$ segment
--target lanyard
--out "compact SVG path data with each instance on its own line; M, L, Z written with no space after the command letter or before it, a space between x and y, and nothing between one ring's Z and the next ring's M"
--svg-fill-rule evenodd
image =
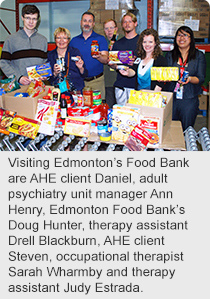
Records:
M183 74L183 73L185 69L185 67L187 63L188 57L186 59L184 63L183 62L180 56L179 59L179 63L181 67L180 68L180 74L182 78Z

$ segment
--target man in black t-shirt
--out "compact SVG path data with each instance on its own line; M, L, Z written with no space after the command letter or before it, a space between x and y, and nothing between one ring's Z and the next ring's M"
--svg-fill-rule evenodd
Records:
M137 43L139 36L136 32L137 23L137 19L135 15L129 12L123 16L121 23L123 29L125 34L125 36L119 40L114 43L112 51L132 50L134 53L135 58L137 56L136 51L137 47ZM117 104L124 105L128 100L130 92L130 90L135 89L136 81L136 76L132 77L122 76L117 70L117 79L114 84L115 88L115 95L117 103ZM116 68L116 66L111 64L109 64L111 67ZM132 68L131 64L129 67Z

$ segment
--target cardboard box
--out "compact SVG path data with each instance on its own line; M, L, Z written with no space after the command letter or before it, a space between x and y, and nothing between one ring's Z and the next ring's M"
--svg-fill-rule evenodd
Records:
M145 106L141 106L127 103L128 106L140 108L140 115L147 116L155 117L159 117L160 119L160 129L159 144L162 144L163 140L165 137L170 126L172 119L172 113L173 97L173 93L169 92L162 92L160 93L167 97L167 105L163 108L157 108ZM148 90L146 91L149 92L154 93L154 91Z
M27 97L14 97L14 95L18 92L26 92L28 86L21 86L21 88L12 92L6 94L2 96L3 108L6 109L16 112L21 116L27 117L32 119L36 119L35 118L37 107L38 99L42 98L43 96L47 95L49 89L49 85L45 87L45 92L33 98Z
M199 109L202 110L207 110L207 95L199 95Z

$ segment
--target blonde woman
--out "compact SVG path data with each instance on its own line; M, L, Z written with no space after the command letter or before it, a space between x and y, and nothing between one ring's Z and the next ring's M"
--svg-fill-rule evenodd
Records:
M81 91L84 87L84 78L87 77L88 73L83 60L81 54L79 50L69 45L71 39L71 35L69 30L62 27L58 27L54 33L54 37L56 45L56 49L53 50L48 53L48 62L50 62L53 74L53 75L50 79L50 83L53 85L58 83L60 79L60 74L64 78L65 76L72 89L80 90ZM56 59L64 57L64 69L61 73L60 67L57 63ZM75 62L75 56L78 59Z

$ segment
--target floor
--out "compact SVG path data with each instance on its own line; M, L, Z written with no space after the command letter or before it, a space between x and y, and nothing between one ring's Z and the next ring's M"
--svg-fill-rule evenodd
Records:
M208 128L208 116L203 116L199 114L196 119L196 121L194 127L195 131L197 132L203 127L207 127L209 131L210 134L210 128Z

